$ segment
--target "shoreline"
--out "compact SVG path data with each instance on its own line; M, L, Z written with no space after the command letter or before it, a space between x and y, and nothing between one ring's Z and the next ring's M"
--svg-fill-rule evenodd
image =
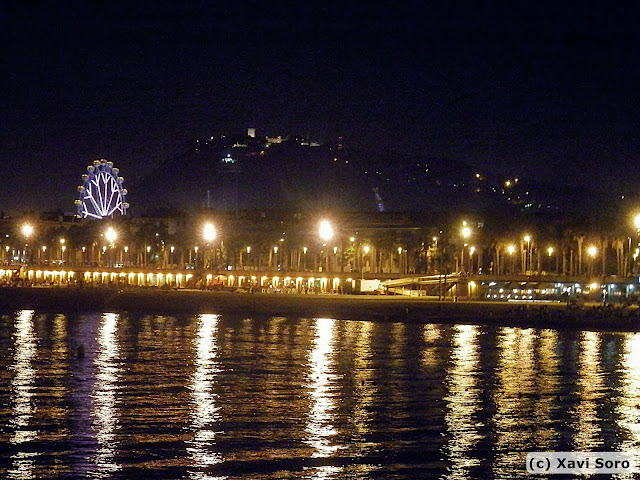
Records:
M485 325L563 329L640 331L640 310L636 308L601 306L570 307L563 303L515 303L480 301L438 302L434 300L413 297L389 296L315 294L283 294L219 292L213 291L142 289L124 290L88 287L1 287L0 292L0 311L6 312L24 308L61 312L123 312L155 314L188 314L211 313L277 317L319 317L386 322L434 323L449 324L459 323Z

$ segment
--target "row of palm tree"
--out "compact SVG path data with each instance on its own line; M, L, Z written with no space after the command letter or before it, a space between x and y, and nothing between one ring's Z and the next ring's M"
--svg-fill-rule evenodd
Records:
M453 222L443 228L422 226L383 227L367 226L363 228L341 227L330 240L321 240L313 229L281 221L254 225L235 226L227 221L214 240L203 240L201 218L173 224L165 219L137 221L126 220L65 225L34 222L31 234L25 235L21 230L25 221L0 222L0 260L5 264L22 262L44 265L94 266L114 266L150 268L192 268L216 270L299 271L417 274L428 274L461 272L509 275L554 273L566 275L627 275L637 273L638 241L635 234L623 231L594 232L553 224L527 225L509 228L484 225L481 221L469 222L469 236L461 235L459 222ZM105 231L110 227L118 234L111 241Z

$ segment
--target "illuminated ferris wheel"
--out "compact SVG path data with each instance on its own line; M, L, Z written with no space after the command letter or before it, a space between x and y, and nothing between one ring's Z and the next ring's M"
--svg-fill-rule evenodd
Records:
M125 200L127 190L122 187L125 178L118 176L119 169L114 167L112 162L103 159L95 161L87 167L87 173L82 175L83 184L78 187L79 198L74 202L78 208L77 216L84 218L98 218L110 217L118 211L124 216L129 205Z

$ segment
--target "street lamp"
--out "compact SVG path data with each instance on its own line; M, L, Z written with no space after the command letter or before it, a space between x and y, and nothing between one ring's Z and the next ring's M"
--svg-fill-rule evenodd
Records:
M334 230L329 221L325 220L322 220L319 225L319 235L322 240L326 242L332 238L333 238L334 234Z
M463 221L462 225L461 234L462 237L464 242L463 246L461 250L460 272L463 274L465 273L464 262L464 249L466 246L466 240L470 237L472 232L471 231L470 227L467 226L467 222Z
M109 242L112 246L113 244L117 238L117 232L111 227L110 227L106 230L105 235L105 237Z
M469 257L470 269L469 267L470 273L474 274L473 273L474 269L473 255L476 249L474 246L471 246L469 250Z
M514 266L514 260L513 255L515 251L515 246L513 245L509 245L507 248L508 253L509 253L511 260L511 266L510 273L513 274L515 269Z
M207 245L208 255L206 250L205 252L204 263L204 268L211 267L211 248L210 243L216 238L217 234L215 227L212 223L206 223L203 228L203 237ZM208 260L209 265L207 265L207 256L209 257Z
M640 213L634 217L634 225L636 228L636 246L637 248L640 243ZM634 265L630 267L632 274L635 270L635 261L637 257L638 256L633 256L634 261ZM631 255L631 238L630 236L628 240L629 246L629 255Z
M32 235L34 230L32 225L28 223L26 223L22 226L21 231L22 233L25 237L27 239Z
M523 238L524 240L527 244L527 248L525 253L524 272L526 273L530 266L531 262L531 252L530 248L531 248L532 237L528 234L526 234Z
M112 257L113 255L113 247L115 242L117 238L117 232L111 227L110 227L106 230L105 235L105 237L109 243L111 248L110 250L109 259L110 267L114 262Z
M196 246L194 247L195 257L195 265L197 269L197 256L199 248L200 247Z
M22 227L21 229L22 233L25 238L25 261L28 262L28 253L27 255L29 238L33 233L33 228L31 224L27 223L25 223Z
M361 260L361 269L360 267L361 274L361 278L363 278L364 271L366 264L365 258L364 257L369 254L370 250L370 246L366 245L362 247L363 254Z
M325 242L329 241L334 235L334 231L329 221L325 220L322 220L319 225L319 235L321 239ZM323 264L326 264L325 272L329 270L329 259L327 250L325 248L324 253L324 259Z
M204 224L203 233L203 237L208 243L216 239L217 233L215 228L213 224L209 223Z
M597 249L596 247L592 245L593 246L588 247L587 252L590 257L589 274L590 276L593 275L593 262L595 257L597 253Z
M66 245L65 244L66 240L64 238L60 238L59 241L59 242L61 246L61 263L64 263L64 253L66 249Z

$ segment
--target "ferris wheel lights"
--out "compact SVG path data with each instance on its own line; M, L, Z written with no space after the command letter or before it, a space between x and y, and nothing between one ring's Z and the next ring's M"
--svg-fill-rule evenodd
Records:
M77 198L74 202L75 205L81 205L82 203L82 201L78 199Z
M113 173L117 175L119 173L119 169L118 168L114 168L112 169Z
M128 193L127 189L122 189L122 193L123 195L127 195Z
M120 170L112 168L113 163L104 159L93 160L93 164L87 167L88 174L82 176L84 183L78 187L79 196L77 201L75 202L78 207L78 215L84 218L90 217L98 219L111 216L118 211L124 215L129 205L124 201L126 192L120 187L124 179L116 175Z

